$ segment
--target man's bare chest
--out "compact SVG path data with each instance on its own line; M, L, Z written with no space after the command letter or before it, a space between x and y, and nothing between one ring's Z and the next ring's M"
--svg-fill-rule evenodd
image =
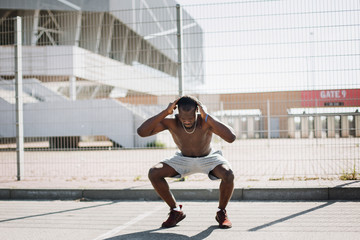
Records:
M179 128L171 132L172 136L176 144L179 145L183 146L194 147L206 144L211 140L211 134L207 131L203 129L196 129L193 133L189 133L184 130L184 129Z

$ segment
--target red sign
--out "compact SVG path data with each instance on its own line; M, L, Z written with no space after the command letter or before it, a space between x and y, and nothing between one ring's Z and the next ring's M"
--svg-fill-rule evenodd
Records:
M303 91L301 92L302 106L305 107L312 107L335 106L360 106L360 89L342 89L338 90L325 90Z

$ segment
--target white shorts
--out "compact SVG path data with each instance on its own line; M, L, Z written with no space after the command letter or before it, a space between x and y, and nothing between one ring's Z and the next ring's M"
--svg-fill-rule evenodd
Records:
M227 165L231 170L231 166L227 160L222 156L222 152L219 150L217 151L212 151L209 155L202 157L187 157L182 155L181 152L176 152L174 156L168 159L163 160L162 162L168 165L174 169L179 174L173 177L175 178L179 178L187 176L196 173L203 173L208 175L211 180L217 180L218 178L210 173L215 167L222 164Z

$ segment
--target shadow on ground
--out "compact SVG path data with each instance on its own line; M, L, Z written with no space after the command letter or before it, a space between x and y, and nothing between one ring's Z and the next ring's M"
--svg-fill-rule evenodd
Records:
M111 240L132 239L148 239L146 240L160 239L183 240L188 239L197 240L201 240L206 238L211 235L211 234L215 229L219 229L219 227L217 226L211 226L196 235L190 237L185 235L175 233L165 232L155 232L162 229L163 228L159 228L151 230L140 232L138 232L127 234L115 236L116 237L107 238L107 240Z

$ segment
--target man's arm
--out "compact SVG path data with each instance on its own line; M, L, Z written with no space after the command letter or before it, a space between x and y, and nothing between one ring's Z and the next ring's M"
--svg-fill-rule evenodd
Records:
M198 106L201 116L211 128L212 132L219 136L226 141L230 143L234 142L236 140L236 136L233 129L229 126L225 125L225 124L218 120L214 117L210 116L209 114L205 112L205 108L203 106L199 100L198 102Z
M167 108L158 114L150 118L143 123L137 130L138 135L142 136L140 137L145 137L153 135L166 129L167 129L167 125L166 124L165 125L163 120L169 115L171 115L176 108L176 106L178 99L173 102L169 104Z

